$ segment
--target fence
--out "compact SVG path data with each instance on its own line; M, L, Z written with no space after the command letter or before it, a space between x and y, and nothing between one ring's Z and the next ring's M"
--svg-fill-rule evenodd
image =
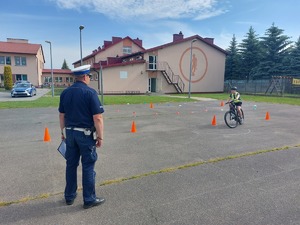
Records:
M238 89L239 93L252 94L276 95L280 96L295 95L300 95L300 85L295 84L296 83L295 81L293 85L293 79L295 80L294 78L288 77L273 77L272 79L268 80L248 80L250 81L244 80L226 80L224 83L224 91L229 93L231 86L236 86Z

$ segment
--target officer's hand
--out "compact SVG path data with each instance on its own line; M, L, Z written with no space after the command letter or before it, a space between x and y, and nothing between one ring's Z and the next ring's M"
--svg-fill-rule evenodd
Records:
M98 137L96 143L96 147L99 148L101 147L103 140Z
M65 138L63 134L61 136L61 140L65 140Z

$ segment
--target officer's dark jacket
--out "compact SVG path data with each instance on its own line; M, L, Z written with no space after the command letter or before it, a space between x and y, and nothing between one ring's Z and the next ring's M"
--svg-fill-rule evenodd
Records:
M74 84L63 91L60 97L59 112L65 114L65 127L90 128L94 126L93 115L103 113L104 111L103 107L98 97L97 92L93 89L89 87L84 83L80 81L74 82Z

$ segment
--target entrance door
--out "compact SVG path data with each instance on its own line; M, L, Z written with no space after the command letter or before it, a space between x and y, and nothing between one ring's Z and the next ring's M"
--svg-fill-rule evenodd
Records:
M152 92L156 92L156 78L149 78L149 86L148 91Z
M153 55L150 55L149 58L149 70L156 70L157 68L157 64L156 66L157 60L157 56Z

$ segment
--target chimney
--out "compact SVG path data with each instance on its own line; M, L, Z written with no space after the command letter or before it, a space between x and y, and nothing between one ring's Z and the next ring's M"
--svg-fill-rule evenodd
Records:
M18 43L27 43L25 44L29 43L28 40L29 39L19 39L11 38L7 38L7 42Z
M112 37L112 42L113 44L122 40L122 38L120 37Z
M214 38L206 38L208 37L204 38L205 41L210 44L214 44Z
M112 41L104 41L104 48L108 47L108 46L112 45Z
M135 38L137 39L134 39L134 43L135 42L140 46L142 47L142 40L138 39L140 38Z
M173 42L180 41L178 40L183 40L184 35L183 35L181 31L180 30L179 34L173 34Z

